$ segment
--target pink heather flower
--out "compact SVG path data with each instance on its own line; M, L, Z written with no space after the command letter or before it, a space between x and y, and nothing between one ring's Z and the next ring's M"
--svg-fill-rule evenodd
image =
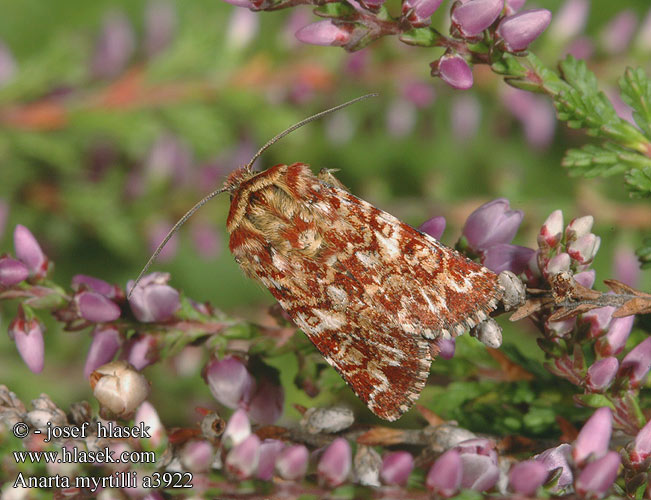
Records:
M284 401L284 391L281 385L277 384L266 378L262 378L259 382L257 388L248 404L248 413L250 418L255 422L262 425L270 425L276 422L282 416Z
M298 30L295 35L298 40L304 43L323 46L345 46L351 39L352 27L345 24L341 25L337 25L333 20L322 20L308 25Z
M47 274L49 262L36 239L27 228L19 224L16 227L14 233L14 248L16 257L26 265L31 273L38 278L43 278Z
M179 453L180 462L184 469L194 473L205 472L209 470L213 460L214 452L213 447L208 441L202 440L191 440L184 444ZM230 456L234 453L235 449L232 449L228 456ZM253 438L258 436L249 436ZM242 458L241 455L237 458Z
M573 219L568 225L565 231L566 241L568 244L579 239L580 238L589 234L592 228L594 221L593 216L589 215Z
M592 455L596 458L600 458L607 452L612 430L612 413L609 407L602 407L597 409L584 425L578 435L573 445L572 455L576 463L581 465Z
M326 449L321 456L317 468L317 474L321 480L329 487L334 487L338 486L346 481L350 473L352 464L352 454L350 445L346 439L340 437L335 439Z
M259 438L255 434L251 434L241 442L233 447L227 455L225 462L226 468L230 474L234 476L238 479L245 479L250 477L255 474L258 466L259 460L261 443Z
M549 473L561 467L561 473L557 480L557 484L551 491L555 493L559 493L572 484L573 480L572 470L569 465L568 461L571 451L571 445L566 442L556 447L549 449L534 457L535 460L543 464Z
M44 365L44 351L43 328L40 322L36 318L30 319L26 319L22 307L19 307L18 314L16 318L10 323L8 330L9 337L15 342L18 351L21 357L29 369L34 373L41 373Z
M21 261L8 257L0 257L0 287L11 287L25 280L29 275L29 270Z
M614 267L613 274L616 279L632 287L637 287L640 275L640 265L634 251L628 246L621 245L615 251L613 267Z
M651 419L638 433L634 441L632 450L629 455L631 462L635 465L641 465L651 454Z
M525 50L529 45L543 33L551 21L551 12L546 9L534 9L532 10L524 11L505 18L500 22L497 32L500 37L504 40L507 50L514 52Z
M483 205L470 214L463 228L463 234L466 238L471 248L477 251L484 250L494 245L501 243L510 243L514 237L522 221L523 216L523 212L510 209L509 201L504 198L499 198Z
M497 454L495 450L495 443L488 439L478 438L461 442L455 448L460 454L463 472L462 477L461 484L463 488L472 489L476 491L485 491L492 488L496 484L499 477L499 468L497 462Z
M588 371L585 382L587 387L592 391L597 392L603 391L611 384L614 379L619 367L619 361L614 357L608 357L597 361L591 365Z
M508 270L517 275L525 271L529 262L534 256L536 251L526 247L504 243L491 246L484 250L482 264L494 272L498 274L503 271Z
M199 256L207 260L215 259L220 253L222 245L220 235L211 224L207 224L199 223L197 224L193 224L191 229L193 242Z
M162 444L166 437L166 431L154 406L149 401L144 401L138 408L134 416L134 425L138 425L142 422L144 426L148 427L149 429L150 438L146 438L146 446L147 446L153 449L157 448Z
M148 252L153 253L167 234L172 225L168 221L158 220L147 229ZM163 262L170 261L176 255L178 248L178 235L175 234L167 243L160 253L158 259Z
M89 321L97 323L101 323L114 321L120 317L121 312L119 307L112 301L99 293L87 291L83 291L76 294L74 298L78 310L81 317Z
M386 454L383 458L382 464L380 472L380 477L383 483L390 485L397 485L404 486L407 482L408 478L414 467L414 460L412 455L405 451L397 451Z
M443 0L404 0L402 3L402 15L406 17L410 24L415 27L421 27L428 26L431 21L430 19L432 15L438 8L441 4Z
M588 338L597 338L602 336L608 329L612 320L612 315L615 310L615 307L606 306L599 308L593 309L583 314L580 319L580 323L589 324Z
M651 367L651 337L648 337L631 350L623 359L620 366L619 376L629 377L631 386L635 388L640 386L644 381Z
M303 445L292 445L283 449L276 460L275 468L278 473L283 479L292 480L294 481L299 480L304 476L307 470L309 455L307 448Z
M0 88L5 86L12 81L16 72L16 65L15 60L6 44L0 41ZM0 230L0 237L3 232ZM0 228L2 228L2 224L0 224Z
M582 36L573 41L567 46L562 54L563 58L567 55L571 55L578 59L587 59L591 58L595 51L595 47L592 39L586 36Z
M129 418L148 397L150 390L150 385L146 378L124 360L110 362L101 366L93 372L91 379L91 385L93 389L93 394L103 408L113 413L119 418Z
M538 488L544 484L548 476L548 471L543 463L533 460L528 460L517 464L512 467L509 473L509 483L512 489L516 492L526 496L532 496L536 492Z
M238 7L249 8L253 6L253 3L249 0L223 0L230 4Z
M122 292L120 288L105 281L94 277L81 274L78 274L73 277L71 281L71 286L73 290L78 291L85 287L89 290L102 295L110 299L122 298Z
M0 242L2 241L4 234L9 214L9 204L5 199L0 198ZM2 84L2 43L0 40L0 87Z
M135 37L130 23L127 17L121 12L114 11L107 14L104 19L99 38L95 46L91 64L91 71L94 77L99 78L111 78L117 76L125 68L135 49Z
M505 87L501 95L504 104L511 113L523 126L526 139L529 144L537 149L543 149L547 147L553 139L556 121L554 109L547 99L532 94L528 92L510 87Z
M130 339L123 355L126 360L138 370L142 370L147 366L151 364L158 359L157 340L156 336L148 334L140 334Z
M129 301L134 316L141 322L161 322L170 319L180 307L179 293L173 288L167 285L170 278L169 273L154 272L143 277L138 286L133 289L131 297ZM133 288L134 281L130 280L127 284L127 292Z
M276 461L279 456L285 447L285 444L281 441L273 439L265 439L260 446L259 460L256 478L267 481L271 480L273 476Z
M547 331L553 334L558 337L563 337L572 332L576 325L576 320L573 318L561 321L549 321L548 318L545 322L545 327Z
M617 473L621 462L621 456L616 451L610 451L600 458L590 463L583 469L579 475L575 487L578 494L585 498L602 498L611 487L617 477Z
M626 9L621 12L606 25L601 34L601 45L609 54L619 54L625 51L630 43L637 26L638 20L638 16L633 9Z
M453 97L450 105L451 113L451 121L452 133L455 139L461 142L465 141L475 136L480 125L482 112L480 101L474 95L468 94L461 94Z
M410 81L402 87L402 96L418 108L423 109L427 108L432 105L435 98L435 92L431 83L420 81Z
M88 379L91 373L99 367L111 361L119 349L121 342L119 331L114 327L110 327L97 326L93 333L93 339L87 355L84 370L84 376Z
M465 90L471 88L473 84L473 77L471 68L464 58L456 54L446 54L430 65L432 69L432 76L439 76L445 82L456 89Z
M251 433L251 428L249 419L244 409L238 409L233 414L228 421L222 437L222 442L227 446L235 446L244 441Z
M461 485L462 477L462 461L459 453L455 448L447 451L438 458L430 468L426 478L426 485L427 489L444 497L450 497L455 495L458 491Z
M554 210L545 221L539 233L538 240L539 246L544 243L544 245L550 248L555 248L560 242L563 235L563 214L561 210Z
M552 276L559 273L570 270L571 258L567 253L563 252L551 258L547 263L545 267L545 272L547 276Z
M445 229L446 225L446 219L442 216L436 216L429 219L419 226L418 230L429 235L439 241Z
M175 9L172 3L162 0L150 0L145 9L144 19L145 25L144 45L148 56L151 57L163 51L170 43L173 37L177 22Z
M554 40L562 41L575 38L584 30L587 20L590 7L590 2L587 0L567 0L555 15L550 30L550 34Z
M651 50L651 9L649 9L646 14L638 32L635 43L636 48L639 49L640 52L647 53ZM1 68L1 62L0 65Z
M440 350L439 355L442 359L448 360L454 358L455 348L456 344L454 339L448 339L440 338L437 344Z
M635 316L628 316L621 318L615 318L611 321L606 334L597 340L595 347L596 352L602 356L615 356L622 352L630 334L634 322Z
M504 6L504 0L470 0L457 6L452 12L451 17L453 25L459 30L464 37L472 37L476 36L493 24L500 14Z
M243 402L248 401L255 386L255 382L253 378L242 361L238 358L233 356L227 356L220 360L213 360L209 362L205 369L204 376L212 394L220 403L232 409L236 408Z
M579 238L568 245L568 253L572 259L580 264L585 265L593 261L593 260L599 250L601 239L594 234L590 233Z

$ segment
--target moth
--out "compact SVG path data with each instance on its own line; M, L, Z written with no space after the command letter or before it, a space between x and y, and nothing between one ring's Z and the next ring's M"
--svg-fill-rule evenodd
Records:
M364 96L304 120L269 141L247 165L234 171L222 187L199 202L175 225L161 245L159 250L184 221L214 195L226 191L232 196L226 226L230 235L229 249L246 275L264 285L330 364L374 414L386 420L395 420L410 408L426 384L432 360L438 352L437 339L458 335L482 321L495 309L502 293L496 274L349 192L334 176L332 170L321 170L316 176L305 163L281 164L260 172L252 171L252 164L269 146L288 133L310 121L369 96ZM143 270L141 277L158 254L157 250Z

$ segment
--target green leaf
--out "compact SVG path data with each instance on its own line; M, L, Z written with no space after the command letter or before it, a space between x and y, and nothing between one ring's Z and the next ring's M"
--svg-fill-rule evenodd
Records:
M651 83L642 68L638 68L634 69L629 67L626 70L623 77L619 80L619 84L623 101L633 109L633 117L636 123L649 139L651 139Z
M651 196L651 166L647 166L639 169L634 169L628 172L625 177L627 183L629 187L631 196L638 198L645 198Z
M400 35L399 39L403 42L410 45L426 47L434 47L441 38L440 33L429 27L425 28L419 28L410 30Z
M592 394L584 394L574 395L575 399L579 401L584 405L588 407L594 408L598 408L606 406L614 410L614 406L610 399L604 395L600 394Z
M563 158L562 165L571 169L570 174L575 176L582 175L588 177L594 177L599 176L606 177L625 172L632 168L637 169L651 167L651 160L628 149L611 142L606 142L600 145L589 144L579 149L571 149L567 151L565 157Z
M355 11L353 7L348 4L344 2L337 2L335 3L327 3L318 7L314 9L314 13L318 16L326 18L330 18L347 19L352 17L355 15Z

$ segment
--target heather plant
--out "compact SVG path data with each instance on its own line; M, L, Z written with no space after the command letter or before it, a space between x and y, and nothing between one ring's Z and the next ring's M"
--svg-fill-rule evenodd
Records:
M651 47L651 10L639 26L634 10L624 9L585 32L586 18L600 3L572 0L548 11L511 0L421 1L239 1L200 9L168 3L149 3L137 15L142 22L141 36L134 29L132 16L108 7L84 58L71 40L59 39L24 58L0 44L0 155L0 238L7 233L0 261L0 309L5 336L0 373L0 482L3 498L271 498L524 498L647 498L651 492L651 426L648 389L651 364L648 279L651 176L651 87L648 76ZM200 195L217 187L231 170L247 162L267 138L324 103L379 89L381 95L309 125L264 154L262 163L304 161L340 168L350 190L386 203L386 208L499 274L506 296L492 318L460 337L440 340L429 383L414 408L394 425L372 417L279 306L265 303L229 265L223 228L228 204L219 198L196 215L162 252L157 267L133 287L139 268L173 223ZM64 436L47 441L32 430L81 425L85 422L148 427L148 437ZM286 55L251 51L266 11L289 10L271 25ZM46 463L15 452L91 452L96 459ZM78 487L75 477L114 477L98 488ZM94 454L107 448L131 461L121 467ZM332 64L327 59L339 46L352 54ZM220 13L224 29L199 30ZM37 488L21 488L30 478L37 478ZM33 432L16 436L22 422ZM314 23L305 5L323 19ZM327 46L310 53L308 44Z

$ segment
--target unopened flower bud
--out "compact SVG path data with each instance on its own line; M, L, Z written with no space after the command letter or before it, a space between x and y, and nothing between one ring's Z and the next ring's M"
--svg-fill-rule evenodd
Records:
M226 457L225 464L229 473L238 479L245 479L252 476L255 472L258 466L261 442L256 434L252 434L231 449Z
M276 381L272 381L267 378L262 378L258 383L257 388L248 404L248 413L251 419L255 422L262 425L270 425L276 422L282 415L284 403L284 391L282 386Z
M344 46L351 40L351 36L354 26L349 24L338 24L331 20L323 20L308 25L298 30L295 35L298 40L304 43L323 46Z
M585 380L587 387L591 390L596 392L605 390L612 382L619 368L619 363L616 357L608 357L597 361L590 366Z
M596 308L591 310L581 315L580 322L589 325L588 336L590 338L597 338L602 336L608 329L612 320L612 315L616 308L609 306L604 306L606 307Z
M453 449L447 451L436 460L429 470L426 479L426 485L427 489L444 497L450 497L455 495L458 491L461 485L463 471L461 458L458 451Z
M492 318L488 318L472 328L470 332L471 336L475 337L486 346L495 349L500 347L502 343L502 330L498 323Z
M438 338L437 344L439 351L439 356L443 359L449 360L453 358L454 356L456 345L455 339L451 338L450 339L442 338Z
M73 290L78 291L85 287L89 290L102 295L110 299L123 298L123 293L121 289L103 280L88 275L78 274L73 277L71 281L71 286Z
M629 457L633 465L641 465L651 454L651 419L638 433L634 441L632 450L629 455Z
M593 216L589 215L573 219L567 227L565 231L566 243L570 243L576 240L585 235L590 234L594 221Z
M445 229L446 225L446 221L444 217L440 216L435 216L428 220L418 227L418 230L427 234L431 236L439 241Z
M560 242L563 235L563 214L561 210L554 210L548 217L541 228L538 238L539 247L545 246L548 248L555 248Z
M26 319L22 307L19 307L17 316L10 324L8 330L9 337L15 342L18 351L21 357L29 369L34 373L40 373L44 365L44 350L43 327L37 318Z
M317 474L320 480L328 486L333 487L339 486L346 481L351 471L352 459L352 454L350 445L346 439L341 437L335 439L326 449L321 456L317 468Z
M14 248L16 257L26 265L30 272L39 278L43 278L47 273L49 265L48 259L43 252L38 242L31 232L25 227L20 224L16 226L14 233Z
M135 36L131 25L127 17L121 12L114 11L107 14L104 19L102 29L98 40L95 47L91 65L91 70L94 76L100 78L111 78L116 76L124 69L135 49Z
M114 321L120 317L121 312L117 304L106 297L98 293L89 291L84 291L75 295L74 299L81 317L89 321L96 323L102 323Z
M584 265L591 263L599 250L601 239L592 233L580 237L568 245L568 252L572 260Z
M154 406L149 401L144 401L137 410L134 416L134 425L138 425L141 423L149 429L150 438L146 439L146 447L157 448L166 440L166 431Z
M93 339L87 355L84 370L84 376L88 379L93 371L99 367L111 361L119 349L121 342L120 335L118 329L114 327L104 327L98 326L93 333Z
M167 273L156 272L145 276L141 280L138 285L134 288L134 283L131 279L127 285L127 290L132 292L129 303L135 317L142 322L161 322L170 319L180 307L179 292L166 284L171 276Z
M465 59L459 55L455 54L447 54L431 64L431 72L432 76L437 76L454 88L463 90L471 88L473 84L473 77L471 68Z
M21 261L7 257L2 257L0 260L0 286L5 287L10 287L21 282L27 278L29 274L29 270Z
M473 37L479 35L484 30L491 26L500 14L504 6L504 0L470 0L457 6L452 12L451 17L453 25L459 30L464 37Z
M609 407L602 407L597 409L584 425L580 431L573 445L572 455L576 463L580 465L583 463L592 455L596 458L600 458L607 452L612 430L612 413Z
M591 288L594 284L596 276L596 273L594 269L589 270L585 271L575 274L574 277L575 281L581 285L587 288Z
M138 334L130 339L124 351L124 357L135 369L140 371L154 362L158 359L158 352L157 345L158 343L157 336L149 334Z
M184 444L182 448L179 452L180 461L184 469L194 473L205 472L209 470L213 460L214 451L212 445L208 442L204 440L191 440Z
M587 0L567 0L555 15L550 30L550 35L555 40L563 41L572 39L580 35L584 28L589 14L590 2Z
M553 276L559 273L569 271L571 262L571 258L567 253L563 252L551 258L547 263L545 267L545 271L547 276Z
M651 368L651 337L648 337L631 350L623 359L620 366L619 376L627 376L632 387L637 388L643 383Z
M521 9L524 4L525 4L526 0L505 0L505 6L507 15L511 15Z
M543 464L549 473L560 468L561 472L556 485L552 490L554 493L561 492L572 484L573 480L572 470L568 461L571 451L571 445L566 442L554 448L548 449L533 458Z
M276 470L281 477L288 480L299 480L304 476L307 470L309 455L307 448L303 445L293 445L286 448L281 452L276 461Z
M545 9L535 9L524 11L505 18L500 22L497 32L500 37L504 40L507 50L514 52L525 50L529 45L543 33L549 24L552 18L550 10Z
M411 25L415 27L421 27L429 25L431 16L438 8L441 4L443 0L404 0L402 4L402 12L403 16L406 16Z
M618 452L610 451L600 458L590 463L582 470L577 479L576 484L576 491L584 498L602 498L610 488L616 479L618 470L621 463L621 457Z
M329 407L327 408L309 408L305 413L301 421L301 425L310 433L314 434L325 433L334 433L339 432L351 426L354 422L354 414L349 408L341 407Z
M544 484L548 476L548 471L543 463L533 460L528 460L517 464L512 467L509 473L509 484L514 491L525 496L533 496L537 489Z
M228 447L237 445L246 439L251 433L251 429L250 422L245 410L240 408L241 409L236 410L228 421L222 437L223 443Z
M125 361L113 361L100 367L91 374L90 381L94 395L103 407L118 417L123 418L130 416L147 397L149 393L150 387L146 378Z
M510 243L514 237L522 221L523 215L523 211L510 210L510 205L508 200L504 198L500 198L484 204L471 213L466 221L462 232L467 239L470 246L476 250L482 250L501 243Z
M598 339L595 345L595 351L602 356L615 356L622 352L625 346L633 326L635 316L632 315L620 318L613 318L610 322L607 333Z
M281 441L273 439L265 439L260 446L260 450L258 467L255 478L267 481L271 480L273 476L276 461L286 445Z
M408 478L414 467L414 461L413 457L409 452L403 451L389 452L384 456L380 473L381 480L386 484L404 486L407 482Z

